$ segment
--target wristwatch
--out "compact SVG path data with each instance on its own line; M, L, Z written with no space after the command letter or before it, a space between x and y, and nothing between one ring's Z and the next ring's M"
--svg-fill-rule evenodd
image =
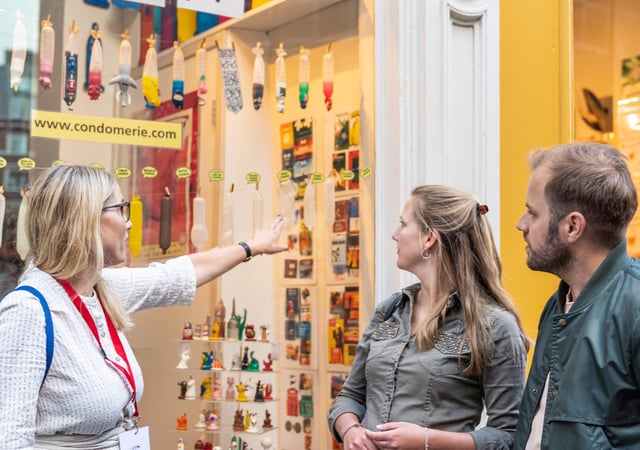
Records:
M241 241L237 243L244 249L246 254L246 259L245 257L244 262L247 262L251 260L252 258L252 254L251 249L247 243L243 241Z

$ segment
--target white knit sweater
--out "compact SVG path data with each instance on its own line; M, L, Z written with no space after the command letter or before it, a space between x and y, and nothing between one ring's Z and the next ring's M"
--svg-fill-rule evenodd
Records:
M68 448L101 448L114 442L114 436L123 430L121 424L126 417L132 415L131 389L120 373L105 362L93 335L64 290L51 276L33 267L25 275L22 284L31 285L43 294L51 310L55 339L54 355L48 376L41 388L46 364L46 342L43 310L38 300L26 291L11 292L0 303L0 449L32 449L37 442L77 441ZM105 269L102 275L128 312L159 306L191 304L195 295L195 273L189 257L181 257L162 264L154 263L145 268L127 268ZM103 312L96 297L82 297L95 321L107 356L117 361L118 357L110 340ZM120 333L136 382L138 401L143 391L143 381L140 368L124 334ZM102 446L94 443L100 440L104 441Z

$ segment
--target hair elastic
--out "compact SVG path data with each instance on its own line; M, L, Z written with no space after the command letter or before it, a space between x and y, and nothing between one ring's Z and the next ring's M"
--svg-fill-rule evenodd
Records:
M479 215L483 215L488 213L489 209L487 205L485 204L478 204L476 209L477 209L478 216Z

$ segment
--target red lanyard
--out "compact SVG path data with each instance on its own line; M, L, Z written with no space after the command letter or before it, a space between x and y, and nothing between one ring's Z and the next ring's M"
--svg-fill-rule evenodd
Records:
M116 352L125 363L125 367L108 358L101 342L95 321L77 292L67 280L57 280L65 290L74 305L81 315L94 336L105 360L108 364L123 374L129 385L133 393L134 415L134 419L139 416L136 394L136 385L134 376L125 350L121 340L110 316L106 311L98 295L98 298L104 314L110 336Z

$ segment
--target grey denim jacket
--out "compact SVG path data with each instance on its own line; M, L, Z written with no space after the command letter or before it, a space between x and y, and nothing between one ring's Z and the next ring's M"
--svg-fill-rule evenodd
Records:
M463 371L469 361L469 347L465 344L461 355L459 349L464 336L464 322L462 310L457 294L450 296L445 325L441 329L434 348L421 353L410 333L410 321L414 295L420 287L416 284L394 295L377 307L371 322L360 339L353 365L342 389L328 413L329 429L340 440L334 428L335 419L347 412L356 414L365 428L375 430L376 425L389 422L408 422L435 429L470 433L478 449L511 449L518 416L518 409L525 382L526 358L525 339L511 313L490 305L491 334L494 346L493 357L480 377L464 375ZM485 404L488 417L487 426L477 429Z

